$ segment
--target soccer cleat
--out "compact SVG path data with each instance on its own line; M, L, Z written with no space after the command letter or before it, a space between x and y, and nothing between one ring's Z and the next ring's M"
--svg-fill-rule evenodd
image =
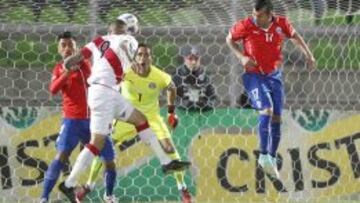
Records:
M79 203L76 201L74 187L69 187L69 188L65 186L65 182L61 182L58 188L59 188L59 189L68 199L72 203Z
M258 161L258 163L262 168L265 173L271 177L276 178L280 177L279 176L277 169L276 163L275 161L275 165L273 164L272 157L270 155L260 154Z
M48 203L48 199L46 198L41 198L40 201L40 203Z
M190 203L192 202L192 198L190 193L189 192L185 187L184 189L183 189L180 191L181 193L182 202L185 203Z
M90 187L87 185L83 186L82 186L78 188L77 189L75 195L76 201L79 202L83 201L88 193L92 192L91 191Z
M103 199L105 203L118 203L119 199L114 196L115 195L107 196L106 193L104 193Z
M162 166L162 169L165 174L168 174L180 171L182 171L188 168L191 164L191 163L186 161L172 160L169 164L165 165Z
M272 157L271 155L268 155L272 165L273 171L275 175L275 176L272 177L276 177L278 180L280 177L280 176L277 166L277 162L276 157Z

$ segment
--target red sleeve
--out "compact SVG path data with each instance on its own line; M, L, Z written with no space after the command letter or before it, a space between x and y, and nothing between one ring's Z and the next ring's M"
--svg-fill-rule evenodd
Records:
M82 48L81 51L82 54L85 59L89 59L92 55L92 51L87 47L86 46Z
M295 33L295 29L294 28L287 18L285 17L279 17L279 23L283 31L286 36L286 37L291 38L292 38Z
M100 36L101 37L97 37L91 42L86 45L80 50L82 54L85 59L89 59L92 55L92 50L93 46L95 46L99 49L101 45L104 41L104 39Z
M62 74L62 66L61 64L57 64L53 70L53 72L51 82L49 87L49 91L54 95L58 93L58 91L62 89L66 84L66 81L68 76Z
M230 30L230 35L231 33L232 39L233 41L237 41L245 37L247 33L246 27L245 25L245 21L240 21L234 25Z

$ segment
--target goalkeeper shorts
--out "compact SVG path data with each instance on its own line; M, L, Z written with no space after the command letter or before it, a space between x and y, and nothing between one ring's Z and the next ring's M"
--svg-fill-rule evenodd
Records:
M137 135L137 133L134 125L120 121L116 121L114 124L114 129L113 133L112 138L116 144L120 144L125 141L131 139ZM153 130L156 135L158 140L161 140L167 138L171 139L171 136L167 126L164 121L160 114L150 115L144 115L147 117L150 128Z

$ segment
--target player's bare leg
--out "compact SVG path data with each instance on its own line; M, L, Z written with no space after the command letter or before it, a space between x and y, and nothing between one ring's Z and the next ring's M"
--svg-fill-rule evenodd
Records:
M151 147L151 148L156 155L160 162L163 167L164 174L165 173L171 173L176 171L180 171L184 170L190 166L190 162L185 162L181 161L173 160L170 158L168 156L164 151L161 146L155 134L149 127L149 125L145 116L139 111L135 109L134 110L126 122L130 123L134 125L135 125L136 129L141 140Z
M70 174L66 180L59 185L59 190L72 202L77 202L76 200L75 191L75 187L77 183L77 177L79 177L81 173L85 171L92 162L94 158L100 154L100 152L104 146L106 139L106 135L96 134L92 134L90 143L86 145L85 146L78 156L76 161Z
M88 182L77 189L76 194L76 196L77 200L81 201L84 200L88 193L89 193L94 190L95 186L95 181L103 165L103 163L100 157L96 157L92 164L90 172L90 174Z
M98 174L100 170L103 165L105 166L104 178L105 186L105 190L104 194L103 199L106 202L118 202L118 198L116 198L113 194L113 190L116 184L116 167L115 160L108 161L104 161L102 162L100 157L96 157L97 160L92 163L92 167L96 167L96 175ZM92 181L88 181L85 185L81 186L76 189L76 199L78 202L82 202L85 198L87 194L91 192L94 188L96 183ZM90 178L95 179L94 177L90 177Z

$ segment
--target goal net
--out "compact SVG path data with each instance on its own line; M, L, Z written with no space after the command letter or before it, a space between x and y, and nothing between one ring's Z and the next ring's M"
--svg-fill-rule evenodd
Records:
M180 108L176 110L180 123L176 130L171 132L175 144L182 158L192 162L191 168L186 172L185 181L196 202L341 202L360 201L360 123L360 37L360 2L355 0L273 0L276 13L288 16L296 29L310 46L316 58L316 70L309 72L301 52L287 40L283 49L284 61L282 67L286 94L285 109L282 119L282 138L278 152L280 179L270 180L256 163L258 158L257 129L257 112L249 107L241 80L243 69L239 62L226 45L225 38L231 25L252 13L253 1L237 0L220 1L212 0L153 0L143 1L127 0L123 1L75 0L40 0L24 1L0 0L0 190L0 202L39 202L45 172L55 155L55 142L61 125L61 96L50 96L48 89L52 68L60 58L57 52L57 35L65 31L71 31L76 35L79 46L83 45L97 35L106 33L106 23L125 12L138 15L142 28L137 40L151 45L155 64L171 74L176 74L176 68L182 64L182 51L194 45L200 49L201 65L205 70L215 91L216 97L213 108L206 111ZM141 143L129 144L117 151L118 178L115 194L123 202L181 202L173 175L164 176L158 161L147 147ZM100 202L104 190L102 177L98 179L95 191L91 193L87 201ZM58 183L67 176L79 150L73 152L71 159ZM61 202L66 200L55 187L50 200ZM198 86L194 85L187 87L194 90L190 96L195 101L202 93L197 90ZM87 173L80 178L80 183L85 183ZM161 111L165 117L167 111L163 107Z

